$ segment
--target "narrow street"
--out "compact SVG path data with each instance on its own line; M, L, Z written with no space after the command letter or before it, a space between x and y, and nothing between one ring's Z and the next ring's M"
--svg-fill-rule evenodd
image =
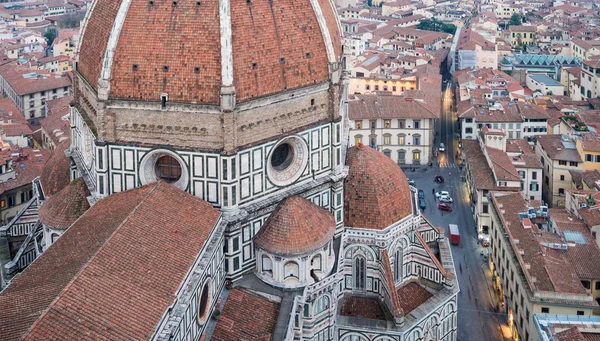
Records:
M424 211L425 216L435 225L448 229L448 224L458 224L461 235L461 241L459 245L451 245L461 292L458 297L458 340L464 341L471 340L502 341L510 339L506 318L498 309L498 303L491 284L489 268L480 252L485 249L478 244L475 221L472 216L467 188L461 177L462 171L459 166L460 158L456 159L458 144L456 118L453 113L452 98L452 91L450 86L442 92L443 104L443 112L439 124L436 149L442 141L446 146L446 152L440 152L438 156L434 161L434 167L427 169L405 170L407 177L415 180L417 188L424 190L427 207ZM437 207L437 202L433 191L448 191L454 200L452 212L440 211ZM435 175L441 175L446 179L443 184L434 183Z

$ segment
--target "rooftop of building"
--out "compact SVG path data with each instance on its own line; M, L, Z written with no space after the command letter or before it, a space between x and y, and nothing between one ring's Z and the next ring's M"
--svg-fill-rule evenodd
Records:
M598 304L582 285L581 280L573 263L573 259L564 248L565 243L560 243L560 236L541 229L537 224L529 219L530 213L540 209L535 207L531 208L520 193L506 193L492 192L493 211L501 221L501 230L507 234L508 247L514 255L508 258L515 257L518 261L517 266L523 278L529 298L534 300L543 299L543 302L561 304L573 304L592 307L598 306Z
M60 76L56 76L40 70L35 71L23 66L19 66L14 63L11 63L0 66L0 75L16 93L19 96L57 89L65 87L70 87L72 82L70 73Z
M535 81L542 84L546 86L564 86L561 83L548 76L547 74L535 74L531 73L527 75L529 77Z
M165 312L174 302L178 290L220 217L219 211L200 199L163 182L156 183L115 194L99 201L85 213L47 250L10 283L0 295L0 319L12 322L0 325L0 334L7 339L35 340L57 338L79 339L83 334L92 339L149 339ZM55 328L57 319L64 326L77 325L77 328ZM133 253L129 252L131 245L143 245ZM127 276L114 276L115 273L127 273ZM23 295L25 291L36 295ZM131 315L131 311L144 312Z
M551 134L549 135L538 135L536 140L538 145L543 149L550 159L562 161L582 162L581 158L577 150L574 142L563 135L557 134Z
M478 140L463 140L462 143L468 165L468 167L474 187L479 190L495 190L518 191L520 187L503 187L497 186L496 181L511 181L500 178L497 180L491 167L482 149ZM506 162L501 161L497 170L503 174L511 174L512 171L504 172L502 167ZM494 155L500 153L493 153L496 151L491 151ZM505 153L503 157L508 158ZM512 174L509 179L513 179ZM515 166L511 166L513 170Z

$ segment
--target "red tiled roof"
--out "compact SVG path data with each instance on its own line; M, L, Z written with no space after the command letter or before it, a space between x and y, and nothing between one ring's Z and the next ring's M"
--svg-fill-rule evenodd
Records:
M65 150L68 146L68 142L66 141L56 146L54 150L44 165L43 169L41 170L40 181L43 191L46 196L51 196L66 187L70 181L70 161L65 155Z
M348 316L364 318L369 319L384 320L386 319L385 314L378 299L359 297L348 296L344 297L340 303L341 306L340 311L340 315L344 316Z
M41 174L43 169L45 160L47 160L49 154L47 150L43 149L34 151L32 148L21 148L6 152L13 161L13 166L15 174L15 178L0 183L0 194L23 186L30 185L33 180ZM19 153L20 157L9 155L12 153Z
M254 238L254 246L269 252L286 255L304 253L316 250L332 240L336 226L336 222L331 212L316 205L305 199L300 196L292 196L281 202L262 227Z
M270 340L273 333L280 309L280 303L272 301L262 296L260 296L246 289L235 288L230 291L221 314L211 338L211 340L220 341L243 340Z
M199 6L194 2L180 2L176 7L170 2L155 2L149 6L148 1L136 0L129 5L115 51L111 77L110 98L159 100L161 93L168 93L171 101L215 104L220 102L221 77L221 39L219 17L219 0L206 0ZM231 41L233 69L233 82L238 102L329 80L329 68L326 48L317 17L310 1L279 0L274 3L262 2L231 2ZM93 87L97 88L107 45L121 1L99 0L93 8L82 39L78 69ZM332 40L335 57L341 56L341 39L332 5L328 0L318 0L325 24ZM134 64L138 66L136 72L131 68ZM196 67L201 70L197 73L193 71ZM162 71L166 65L169 71Z
M76 221L90 206L86 198L89 194L87 187L82 178L78 178L43 203L39 210L39 217L42 223L50 227L57 229L66 229L70 227L72 223Z
M68 72L62 76L53 76L40 70L33 71L22 66L18 66L14 63L9 63L4 65L0 66L0 74L10 86L19 96L66 87L70 87L72 83L71 76ZM25 78L22 76L26 74L34 72L43 78Z
M469 168L474 185L476 189L485 190L494 190L517 191L521 188L500 187L496 186L496 181L494 178L494 174L488 163L486 158L482 151L478 141L476 140L463 140L462 143L466 158L468 162Z
M571 328L554 334L554 340L557 341L586 341L586 339L578 329L577 327L573 327Z
M406 177L402 171L391 159L369 147L360 145L349 148L347 152L347 164L349 168L349 173L344 184L344 204L345 226L374 229L384 229L396 222L412 214L412 195Z
M150 339L164 312L174 301L176 292L193 264L220 215L209 203L163 182L158 182L113 195L99 201L76 221L55 244L46 251L22 273L16 277L0 296L0 319L12 322L0 324L0 335L8 340L24 336L24 340L59 339L132 339L137 340ZM136 252L131 252L132 245L136 245ZM24 292L36 294L23 296Z
M418 307L426 301L433 296L430 292L425 289L415 282L409 282L409 283L397 289L397 294L400 299L401 304L405 314L408 314Z
M487 152L490 160L492 164L492 171L493 171L497 181L522 181L516 169L511 160L506 153L499 149L491 147L486 147Z
M392 306L390 309L395 316L403 316L404 312L397 291L396 292L394 277L389 256L387 249L382 250L382 261L384 270L385 280L384 284L389 293Z

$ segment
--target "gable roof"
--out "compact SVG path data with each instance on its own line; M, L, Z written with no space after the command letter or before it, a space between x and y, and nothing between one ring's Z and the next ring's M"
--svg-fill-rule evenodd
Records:
M0 320L11 322L0 324L0 339L7 340L22 338L28 340L53 339L150 339L164 312L173 302L178 289L219 218L220 213L207 202L163 182L158 182L116 194L99 201L76 221L57 241L22 273L16 277L0 295ZM137 245L136 252L130 252L132 245ZM59 321L61 328L54 328Z

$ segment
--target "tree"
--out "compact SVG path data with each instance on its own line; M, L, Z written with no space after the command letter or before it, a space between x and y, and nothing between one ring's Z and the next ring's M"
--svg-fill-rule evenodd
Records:
M46 31L43 36L47 39L48 43L48 46L50 46L53 42L57 36L57 33L55 29L50 29Z
M434 18L430 19L425 19L421 20L417 28L422 30L426 30L439 32L443 32L453 34L456 32L456 26L452 24L448 24L438 20Z
M510 20L509 25L515 25L515 26L523 24L522 23L522 18L518 13L514 13L511 17Z

